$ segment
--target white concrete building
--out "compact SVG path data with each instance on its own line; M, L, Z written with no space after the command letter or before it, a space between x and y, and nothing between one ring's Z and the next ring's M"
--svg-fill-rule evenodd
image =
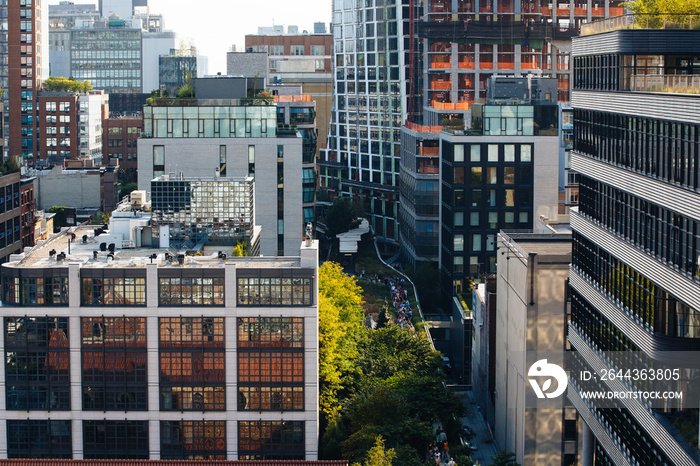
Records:
M107 233L93 227L71 228L3 264L3 326L0 339L7 363L0 366L0 438L0 458L36 456L79 459L280 459L317 460L318 438L318 244L305 240L292 257L234 259L205 248L203 256L187 256L145 247L120 249L123 244L107 243L120 229L117 222L148 229L148 214L125 205L115 215Z
M150 192L150 180L164 174L183 175L187 178L196 177L210 177L216 172L221 176L251 176L255 179L256 221L261 227L261 254L267 256L291 254L297 248L296 244L304 232L302 221L302 137L295 131L280 132L277 128L277 107L261 102L256 106L242 105L238 100L198 100L198 106L187 106L187 100L176 106L171 102L144 107L144 136L138 140L138 189Z

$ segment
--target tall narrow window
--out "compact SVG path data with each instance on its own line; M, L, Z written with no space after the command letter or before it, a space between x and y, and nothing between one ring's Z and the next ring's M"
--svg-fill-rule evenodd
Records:
M255 146L253 145L249 145L248 148L248 176L254 177L255 175Z
M225 144L220 146L219 161L219 171L221 176L226 176L226 148Z
M164 174L164 146L160 145L161 146L153 146L153 177L155 178L160 176Z

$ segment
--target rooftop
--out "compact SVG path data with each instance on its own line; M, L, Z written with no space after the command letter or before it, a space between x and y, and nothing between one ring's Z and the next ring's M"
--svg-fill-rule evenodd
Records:
M569 257L572 251L572 235L569 233L554 233L548 230L515 230L503 231L499 232L499 246L502 245L512 250L515 255L525 259L531 254L554 256L568 256L562 261L567 263L571 261Z
M99 227L94 225L74 227L53 235L49 240L39 241L37 246L20 254L10 256L10 263L14 266L26 268L64 268L74 262L88 268L109 268L146 267L147 264L154 263L161 267L181 268L175 256L184 252L146 247L123 249L116 249L111 259L109 250L102 251L101 246L104 242L95 234ZM188 267L201 268L219 268L227 264L235 263L237 268L297 268L302 265L299 257L230 257L231 247L204 247L202 256L184 256L184 265ZM59 260L60 253L66 253L65 259ZM227 255L223 258L219 257L219 250ZM143 213L144 220L150 219L150 215ZM106 231L102 235L108 236L110 232ZM83 236L87 237L83 243ZM74 234L76 239L71 239ZM55 250L55 254L49 253Z
M581 36L606 32L614 30L627 29L657 29L680 30L697 30L700 26L700 14L693 15L685 14L660 13L654 14L627 14L590 22L581 25Z

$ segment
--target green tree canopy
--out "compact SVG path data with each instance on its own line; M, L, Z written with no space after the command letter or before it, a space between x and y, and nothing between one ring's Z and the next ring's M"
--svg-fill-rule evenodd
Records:
M659 28L675 24L685 26L692 25L690 26L700 25L700 21L697 17L700 13L700 2L697 0L632 0L626 2L626 6L633 14L640 15L635 20L637 26L643 28Z
M377 436L374 446L369 451L367 455L367 459L363 464L363 466L392 466L392 462L396 457L396 453L394 449L386 449L384 445L384 441L381 436ZM360 466L360 463L356 463L352 466Z
M51 92L90 92L93 88L89 81L80 82L72 78L69 79L62 77L51 76L43 82L42 87L43 90Z
M491 466L521 466L517 463L515 453L503 450L498 453L494 456L491 457Z
M328 235L332 237L338 234L346 232L350 230L354 221L357 219L358 214L356 206L347 198L341 197L336 200L328 210L325 221L328 231Z

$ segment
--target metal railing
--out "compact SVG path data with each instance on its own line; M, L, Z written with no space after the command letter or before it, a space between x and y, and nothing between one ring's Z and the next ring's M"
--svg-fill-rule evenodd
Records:
M700 15L684 14L659 13L657 14L627 14L587 23L581 25L581 36L606 32L614 30L625 29L696 29L700 28Z
M700 75L632 75L630 82L630 90L640 92L678 93L681 94L700 94Z

